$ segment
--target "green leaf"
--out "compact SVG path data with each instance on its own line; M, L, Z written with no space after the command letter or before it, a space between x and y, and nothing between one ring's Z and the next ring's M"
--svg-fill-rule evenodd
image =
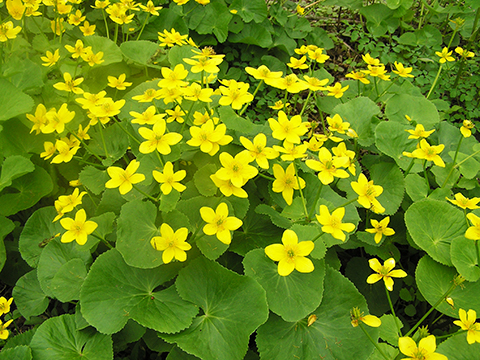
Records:
M267 31L265 31L265 23L269 20L265 20L262 24L251 23L247 23L239 34L229 34L228 40L233 43L240 43L259 46L263 48L269 48L273 43L271 34Z
M195 185L200 194L207 197L214 196L217 192L217 188L213 181L211 180L210 175L214 174L217 170L217 166L214 164L207 164L197 170L193 176Z
M0 78L0 121L4 121L17 116L25 113L30 112L34 105L33 99L29 96L25 94L15 86L4 78Z
M265 1L261 0L234 0L230 6L230 9L234 9L238 12L237 14L241 17L244 22L248 23L253 20L257 23L261 23L267 18L268 14L268 10Z
M43 291L50 297L55 297L55 294L52 282L54 278L62 268L65 269L69 269L62 266L73 259L80 259L87 267L91 262L92 260L90 252L86 251L78 250L75 242L64 244L66 243L61 243L59 238L55 238L49 242L41 254L38 263L38 280ZM76 283L80 286L77 280L73 280L74 276L72 273L72 285ZM62 294L62 289L56 289Z
M95 130L90 132L91 138L89 145L92 151L103 156L105 155L105 148L108 154L107 158L103 161L105 166L110 166L124 155L130 145L130 139L124 132L117 123L107 127L101 131L96 131L101 128L96 127ZM103 138L105 142L105 147L102 138L102 132L103 134ZM103 179L102 175L101 179Z
M17 347L22 345L29 346L30 343L33 336L36 331L36 327L26 331L18 334L12 337L9 337L6 344L5 343L4 349Z
M280 316L286 321L294 322L302 319L314 311L319 305L322 299L323 293L323 282L325 274L325 265L323 260L319 260L313 259L314 267L314 271L310 273L301 273L295 270L289 276L279 276L277 268L277 264L267 257L263 249L255 249L248 253L243 260L246 275L253 278L260 283L267 293L267 299L270 310Z
M255 125L250 121L244 118L237 115L233 109L229 106L220 106L218 110L221 121L226 125L229 130L237 131L243 134L250 135L258 133L259 127Z
M463 360L469 360L477 358L480 351L480 343L476 342L472 344L468 344L466 337L466 333L456 336L452 336L446 340L441 343L436 350L436 352L445 355L448 359ZM459 317L455 316L457 318Z
M197 307L181 299L173 287L156 291L157 288L175 276L181 266L180 262L160 266L154 269L142 269L134 268L126 264L121 255L115 248L100 255L92 266L81 290L80 298L82 314L89 323L103 333L111 334L119 331L124 327L128 320L132 319L144 326L162 332L177 332L188 327L198 311Z
M179 200L181 195L178 191L172 191L167 195L166 195L162 193L160 197L160 200L159 211L167 213L167 212L171 212L172 210L176 209L176 205Z
M459 152L457 156L457 164L461 164L459 166L460 173L467 179L474 179L480 170L480 163L472 157L468 157L471 156ZM454 159L454 152L449 152L449 155Z
M435 261L430 257L426 255L419 262L417 266L415 277L418 288L426 300L433 306L439 299L443 298L445 293L450 289L453 283L453 279L458 274L454 267L448 267ZM455 308L453 308L445 301L441 302L436 309L446 315L454 318L458 318L458 309L472 309L479 313L480 311L480 298L478 295L480 292L480 282L469 282L467 281L458 286L448 295L454 300Z
M80 295L80 290L87 275L87 271L84 261L78 258L75 258L67 262L60 267L51 282L51 290L54 296L59 300L64 303L79 299Z
M110 336L98 333L94 329L90 328L79 331L76 326L75 319L75 315L65 315L54 317L47 320L39 326L31 342L31 347L34 359L39 360L47 360L51 359L60 360L111 360L113 357L112 341Z
M9 216L21 211L29 208L36 204L42 197L50 193L54 187L50 175L43 168L36 166L34 171L31 173L18 178L13 181L11 185L17 192L5 194L0 197L0 215Z
M22 122L19 119L16 118L3 122L0 129L0 152L5 156L20 155L20 154L26 157L31 157L30 153L39 153L44 151L44 141L49 140L49 136L44 134L39 134L34 136L30 133L30 129Z
M358 97L339 105L334 108L334 112L340 115L345 122L349 122L351 128L355 130L358 135L358 143L363 146L367 147L373 145L374 141L374 134L372 130L372 125L378 122L376 116L380 114L380 110L376 104L370 99L366 97Z
M93 35L92 36L84 37L83 41L84 41L85 46L91 46L93 53L103 52L103 58L101 58L105 61L100 64L95 65L96 68L123 61L123 55L119 47L111 40L105 37Z
M24 275L17 281L12 294L15 300L15 305L20 313L25 319L42 314L47 309L49 302L48 298L41 288L37 276L37 270L33 270Z
M22 346L18 346L14 348L6 349L2 350L0 353L0 360L30 360L32 359L32 355L30 347L23 345Z
M92 166L87 166L79 173L79 179L82 185L86 186L88 190L89 190L96 195L98 195L105 190L105 184L110 178L106 172L98 169Z
M405 131L407 126L393 121L387 121L379 123L375 129L375 143L378 149L395 160L395 161L403 170L407 169L413 159L401 154L405 151L413 151L416 145L416 141L412 139L408 139L408 135ZM417 172L422 168L418 167L414 167L411 172Z
M33 163L28 159L20 155L6 157L4 161L3 161L0 179L0 192L6 187L11 185L13 180L26 174L34 171L35 167Z
M227 6L223 0L218 0L211 3L204 7L204 11L205 13L198 25L193 29L200 34L214 34L220 43L224 43L227 38L228 34L228 26L233 16L228 10ZM197 12L201 12L201 10L197 8Z
M267 323L258 328L256 342L262 359L290 360L295 359L315 359L323 357L325 359L366 359L373 350L373 345L362 331L351 326L350 317L350 312L353 307L357 307L368 315L368 309L365 300L352 283L337 271L327 267L324 286L327 291L325 291L320 306L312 312L318 318L311 326L307 326L307 318L294 322L286 322L276 315L271 314ZM378 329L368 328L368 332L373 339L378 339Z
M385 206L385 212L381 215L392 215L396 213L402 202L404 194L404 178L402 173L397 165L393 163L387 163L384 162L374 165L370 168L371 180L373 180L375 185L381 185L383 188L383 192L377 199L384 208Z
M163 263L162 258L162 252L155 250L152 246L150 242L153 236L160 236L160 233L156 225L157 209L150 201L143 202L140 200L136 200L127 203L122 206L121 212L117 222L117 249L123 256L127 264L140 268L153 268L158 266Z
M4 65L3 72L4 77L9 78L10 82L17 87L17 89L24 91L25 90L36 90L44 85L43 80L43 70L41 65L29 59L16 57L14 58L9 58L9 61L6 61ZM45 52L45 49L41 50Z
M124 42L120 45L120 49L125 57L130 60L137 64L144 65L142 66L159 67L152 63L152 59L159 53L165 53L163 49L159 48L158 44L150 41L142 40L138 40L134 41L128 41Z
M175 342L182 350L206 360L233 360L242 359L247 351L250 335L268 318L268 309L265 292L261 286L254 280L248 277L239 275L212 261L200 257L191 262L187 267L181 270L176 281L177 291L184 300L192 302L203 310L203 315L196 317L189 328L177 334L160 334L162 338L169 342Z
M453 239L464 235L466 230L464 215L461 211L451 206L445 202L427 199L426 200L415 203L409 207L405 214L405 221L407 228L415 243L429 254L435 260L443 264L451 266L452 262L450 256L450 245Z
M113 334L112 339L114 343L114 351L117 353L125 349L128 344L139 341L145 333L146 331L145 327L142 326L130 319L125 326L120 332Z
M52 223L57 213L53 206L37 209L27 221L20 236L19 243L19 249L22 257L30 267L35 268L37 267L39 258L42 251L48 242L52 240L55 235L62 233L65 231L59 222Z
M389 314L384 314L380 319L382 324L379 328L379 337L383 340L394 346L398 346L398 342L399 336L396 322L397 320L399 324L401 329L403 328L403 324L397 317L396 321L394 315Z
M15 225L12 221L5 217L1 216L0 217L0 271L2 270L6 261L7 257L5 246L3 241L6 235L7 235L13 231L15 227Z
M218 238L214 235L205 235L197 240L196 244L203 255L207 258L211 260L215 260L223 254L229 247L229 245L225 244L218 240Z
M425 199L428 195L429 188L426 183L425 179L417 174L408 174L405 178L405 187L407 193L414 202Z
M451 259L453 264L459 273L468 281L476 282L480 277L480 265L478 257L478 248L475 241L468 239L463 235L452 240L451 246Z
M424 97L413 96L408 94L396 94L387 101L385 110L385 114L389 120L403 124L408 124L408 120L406 120L405 115L407 115L416 123L424 125L425 129L429 130L440 121L440 118L437 109L433 103Z

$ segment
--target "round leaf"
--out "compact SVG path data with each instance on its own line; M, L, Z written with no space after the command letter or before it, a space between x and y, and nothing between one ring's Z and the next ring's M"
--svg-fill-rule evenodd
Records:
M90 328L79 331L76 326L75 321L75 315L66 315L68 314L48 319L42 324L38 328L30 344L34 359L39 360L49 360L53 359L58 360L111 360L113 356L112 341L110 336L97 333L94 329Z
M76 258L67 262L60 267L51 282L51 290L56 298L63 302L67 302L79 299L81 287L87 275L87 271L84 261L78 258Z
M441 263L447 265L452 265L450 254L450 245L453 239L465 233L466 229L465 221L463 213L445 202L429 199L412 204L405 214L405 221L407 228L415 243L429 254L432 258Z
M477 256L478 252L476 246L478 246L475 241L468 239L463 236L459 236L459 237L453 240L451 246L451 256L452 262L455 267L460 274L465 277L466 280L474 282L480 278L480 267L479 260Z
M439 345L436 351L437 352L444 355L449 359L462 360L470 360L478 358L478 354L480 353L480 343L468 344L466 338L466 334L459 334L461 335L451 337L446 340Z
M289 276L281 276L278 274L277 265L265 255L264 249L255 249L248 253L243 260L246 275L251 277L260 283L267 293L267 299L270 310L279 315L286 321L297 321L305 317L316 309L322 300L323 290L323 282L325 274L325 268L324 261L313 259L315 270L310 273L301 273L294 270Z
M257 345L262 359L288 360L295 359L367 359L372 352L373 346L361 329L352 327L350 320L350 310L354 307L358 307L367 314L368 312L366 301L351 282L336 271L327 266L325 280L325 292L320 306L312 312L318 319L308 327L306 318L296 322L286 322L272 313L267 323L260 327L257 332ZM378 329L368 328L367 330L373 339L378 338Z
M182 298L195 304L201 308L204 314L195 318L191 326L187 329L177 334L166 335L162 333L161 337L168 342L175 342L183 350L205 360L214 360L218 359L229 360L243 359L247 351L250 335L268 318L268 309L265 292L259 284L251 278L239 275L223 267L217 263L201 257L193 261L185 268L181 270L176 281L177 290Z
M421 293L430 304L435 304L438 300L444 296L448 289L452 286L454 277L458 274L455 269L438 263L428 256L424 256L419 262L416 271L416 282ZM451 317L458 318L458 309L472 309L479 313L480 311L480 298L478 295L480 292L480 282L464 282L461 286L457 286L449 295L453 300L455 305L455 310L446 302L442 301L437 308L437 310Z
M30 360L32 359L32 355L31 350L28 346L22 345L23 346L18 346L14 348L7 349L3 349L0 353L0 360Z
M13 297L14 297L16 306L22 316L28 319L32 316L36 316L42 314L47 309L49 302L47 297L41 288L37 276L37 270L35 269L24 275L18 280L13 290Z
M180 298L173 287L155 292L155 289L176 275L181 264L177 263L168 264L152 269L142 269L134 268L126 264L122 256L115 248L100 255L92 266L81 290L80 298L82 315L93 326L103 333L111 334L120 331L130 318L144 326L162 332L177 332L189 326L192 319L198 311L196 307Z
M407 124L408 122L405 117L406 114L414 121L425 126L426 129L428 129L440 121L440 118L436 107L431 101L422 96L420 97L407 94L396 94L388 100L386 104L385 113L389 120L402 124Z
M377 199L381 205L385 207L385 212L381 215L392 215L396 213L403 199L404 193L404 178L402 173L396 164L392 163L381 163L374 165L370 168L371 178L376 185L381 185L383 188L383 192Z

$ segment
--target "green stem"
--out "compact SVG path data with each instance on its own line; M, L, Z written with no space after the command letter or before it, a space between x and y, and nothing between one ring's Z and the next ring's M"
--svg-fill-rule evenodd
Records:
M115 29L114 36L114 40L113 40L116 45L118 38L118 34L119 24L115 23Z
M305 101L302 109L299 115L302 116L305 110L309 100L313 91L311 90L310 90Z
M109 156L107 149L106 144L104 137L103 130L103 125L99 120L98 123L99 125L101 138L103 145L106 158L110 157Z
M479 265L480 267L480 256L479 241L477 240L475 240L475 243L477 255L477 265Z
M102 241L109 249L113 249L113 247L107 240L100 236L95 234L96 233L91 233L93 234L89 234L96 238Z
M426 158L423 162L423 167L425 180L427 185L427 193L430 189L430 187L427 173L426 169L426 165L427 161Z
M276 179L272 177L265 175L259 172L258 174L259 176L272 181L275 181Z
M380 348L377 342L374 341L370 335L364 328L362 323L360 322L359 321L359 326L365 334L375 347L378 351L383 357L384 359L389 360L391 359L380 349Z
M317 203L321 193L323 187L323 183L320 182L320 184L317 191L313 205L308 217L309 219L312 218L313 214L315 210L315 207Z
M149 195L143 191L138 188L135 184L132 184L133 188L139 192L143 195L156 203L159 201L155 198Z
M421 324L428 316L432 311L436 309L439 304L456 288L457 284L453 282L449 289L444 293L428 312L424 314L424 316L404 335L407 337L411 335Z
M253 97L254 99L261 86L263 82L263 78L259 83L255 90L253 94ZM246 103L241 111L240 110L239 116L242 116L251 102L247 103Z
M435 337L437 340L440 339L448 338L467 332L467 330L460 330L456 332L455 333L438 336L435 336Z
M463 134L460 138L460 139L457 146L453 161L452 166L449 173L446 178L441 187L442 188L446 185L449 179L453 172L457 158L459 150L460 147L464 137L463 138Z
M140 38L141 34L142 34L148 20L150 16L150 13L147 13L147 16L144 22L143 23L142 27L139 34L138 35L136 40L138 41Z
M405 177L408 175L414 164L414 160L415 160L413 157L409 165L404 174L404 178Z
M109 39L109 30L106 17L105 11L102 7L103 20L104 19L105 28L107 39Z
M161 167L164 167L164 163L158 151L155 151L156 154L158 159L159 160L161 165L163 166Z
M141 141L139 140L133 135L122 126L120 121L116 119L115 115L113 118L114 120L121 129L130 137L138 144L141 144Z
M457 168L466 161L472 157L478 154L479 152L480 154L480 150L479 150L474 153L468 156L453 167Z
M104 170L105 168L104 166L94 163L90 162L85 160L79 156L73 156L74 159L82 163L93 166L100 169Z
M294 166L296 181L297 179L297 184L300 194L304 210L304 214L307 222L309 222L309 214L306 206L306 202L304 197L303 194L302 188L300 183L300 179L298 175L298 172L297 167L294 160L294 162L292 162Z
M394 310L393 304L390 296L389 291L386 286L384 286L385 288L386 293L390 308L390 310L391 310L395 320L395 324L400 338L402 335L399 322Z
M358 200L358 196L357 198L352 199L341 205L334 208L336 209L332 210L335 211L335 210L346 206Z
M443 64L440 64L437 74L433 83L426 97L426 99L428 99L433 91L438 81L441 71L443 67Z

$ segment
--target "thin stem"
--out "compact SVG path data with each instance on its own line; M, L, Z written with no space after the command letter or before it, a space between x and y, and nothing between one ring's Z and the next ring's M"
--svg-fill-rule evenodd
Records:
M480 256L479 241L477 240L476 239L475 243L477 255L477 265L480 265Z
M451 168L449 173L446 178L441 187L442 188L446 185L449 179L453 172L457 158L460 146L462 142L464 137L462 135L458 143L454 157L452 165L452 168Z
M312 218L313 214L314 210L315 212L315 207L317 203L321 193L323 187L323 183L320 182L320 186L318 188L313 205L311 211L309 213L308 217L309 219Z
M114 120L122 130L138 144L139 144L142 142L139 140L128 131L122 126L120 121L116 119L115 115L113 118Z
M102 7L102 11L105 27L107 39L111 39L109 37L109 30L106 18L105 10Z
M147 22L148 22L149 16L150 18L150 13L147 12L147 16L138 35L136 40L138 41L140 38L141 34L142 34Z
M265 175L259 172L258 174L259 176L272 181L275 181L276 179L272 177Z
M432 311L436 309L439 304L456 288L457 285L454 281L451 286L439 299L432 307L428 312L424 314L424 316L404 335L407 337L411 335L421 324L428 316Z
M309 100L313 91L311 90L310 90L305 101L302 109L299 115L302 116L305 110Z
M107 240L100 236L94 233L91 233L93 234L89 234L96 238L102 241L109 249L113 249L113 247Z
M307 222L309 221L309 214L306 206L306 202L304 197L303 194L302 188L300 183L300 179L298 175L298 172L297 167L294 160L294 162L292 162L294 166L296 181L297 179L297 184L300 194L304 210L304 214Z
M362 323L360 322L359 321L359 325L362 330L375 347L378 351L383 357L384 359L389 360L391 359L380 349L380 348L377 342L374 341L370 335L364 328Z
M430 189L430 187L427 173L426 169L426 165L427 161L426 158L423 162L423 167L425 180L427 185L427 193Z
M351 200L348 201L340 206L335 207L335 209L333 211L337 210L336 209L344 207L358 200L358 196L357 198L355 198Z
M404 178L405 177L408 175L414 164L414 160L415 160L413 157L409 165L404 174Z
M390 296L389 291L386 286L384 286L385 288L386 293L390 308L390 310L391 310L395 320L395 325L396 325L399 336L402 337L402 335L399 322L394 310L393 304Z
M436 76L434 81L426 97L426 99L428 99L433 91L437 83L441 72L443 67L443 64L440 64L439 69Z
M143 195L156 203L159 201L155 198L149 195L143 191L138 188L135 184L132 184L133 188L139 192Z
M263 82L263 78L259 83L253 94L253 98L255 98L256 95ZM241 111L240 110L239 116L242 116L251 102L247 103L246 103Z
M106 158L110 157L109 156L107 149L106 144L104 137L103 130L103 125L99 120L98 124L99 124L101 138L103 145Z

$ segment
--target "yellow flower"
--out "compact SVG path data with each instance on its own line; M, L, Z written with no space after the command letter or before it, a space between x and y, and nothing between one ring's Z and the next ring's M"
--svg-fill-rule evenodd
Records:
M218 65L223 61L222 58L211 58L204 56L197 60L188 58L184 58L183 61L188 64L193 66L190 69L192 73L199 73L203 71L210 74L217 74L220 70L217 65Z
M473 122L469 120L464 120L460 129L461 132L464 137L466 138L471 136L471 130L474 126Z
M246 198L248 197L248 193L240 187L235 186L231 181L232 180L222 180L218 178L215 174L211 174L210 178L218 188L219 188L223 195L229 197L233 195L240 198Z
M334 210L331 215L326 205L320 205L320 215L316 215L317 220L322 225L322 231L330 234L335 238L345 242L346 236L344 231L349 232L353 232L355 229L355 225L352 223L342 223L342 220L345 214L345 208L341 207L335 210Z
M304 15L305 9L306 8L304 8L299 5L297 5L296 10L297 14L302 15Z
M319 152L318 155L319 160L307 160L306 165L310 168L318 172L318 177L322 183L322 184L327 185L333 182L334 177L345 178L349 177L348 173L339 167L345 167L349 163L349 159L346 157L333 157L329 150L326 148L322 147Z
M185 119L181 118L186 115L186 114L179 105L177 105L174 110L166 110L166 115L167 113L170 117L166 119L167 123L172 123L170 122L176 121L179 123L183 123Z
M295 174L295 170L294 165L292 162L285 171L283 169L281 165L277 164L273 164L273 171L275 179L272 186L272 190L277 193L281 192L284 199L288 205L292 205L294 190L299 190L299 188L305 188L306 184L304 180L299 177L297 182Z
M296 269L298 271L302 273L309 273L314 270L314 266L311 260L306 257L313 251L314 247L313 241L304 241L298 242L298 235L292 230L285 230L282 236L282 244L274 244L270 245L265 248L265 254L274 261L278 261L278 274L281 276L287 276Z
M235 217L228 217L228 207L226 203L220 203L217 207L215 211L211 208L207 207L203 207L199 210L202 218L207 224L203 228L204 233L207 235L215 235L223 243L227 245L231 243L231 232L237 229L242 226L243 222L239 219Z
M60 153L54 157L51 161L51 163L60 163L64 162L66 163L70 161L79 149L79 146L72 146L72 147L64 141L60 140L56 140L55 147L55 149Z
M465 50L460 47L456 47L455 50L456 54L457 53L463 58L467 59L469 57L473 57L476 55L473 52Z
M90 36L95 34L96 25L92 24L92 25L87 21L86 21L82 24L84 25L79 27L79 28L84 36Z
M83 90L77 86L82 83L84 79L83 77L78 78L74 80L73 80L71 75L67 72L66 71L63 75L63 77L65 82L64 83L60 82L57 83L52 86L58 90L69 92L73 92L75 94L82 94Z
M168 88L183 87L189 84L183 80L188 76L188 70L185 69L183 64L177 64L173 70L167 67L161 67L161 71L163 79L159 81L158 86L161 88Z
M143 94L134 96L132 98L133 100L137 100L139 102L151 102L155 99L159 97L159 94L160 90L150 89L146 89Z
M356 307L352 309L350 313L351 317L351 323L353 327L357 327L358 326L360 321L371 327L378 327L381 325L381 321L378 317L371 315L363 315L363 311L362 313L359 308Z
M83 98L79 98L75 99L76 101L77 102L81 104L83 109L88 109L88 110L95 107L96 106L101 104L104 100L106 93L105 91L101 91L97 94L93 94L86 92L83 93Z
M374 219L371 219L371 224L373 227L373 229L366 229L366 231L375 235L374 239L377 244L381 241L383 235L388 236L394 235L395 231L392 229L387 227L389 223L390 219L389 215L382 220L380 222Z
M164 164L163 172L153 170L153 176L158 183L162 184L160 188L163 194L167 195L174 189L181 193L183 191L187 188L183 184L178 183L185 178L186 174L186 170L180 170L176 172L173 171L173 164L169 161Z
M287 66L294 69L308 69L308 65L304 63L306 62L306 56L303 56L299 59L297 59L293 57L290 57L290 63L287 63Z
M86 221L86 214L84 209L80 209L75 215L75 219L67 218L61 219L60 223L67 232L62 235L61 240L62 243L68 243L74 240L80 245L84 245L87 241L88 235L92 233L97 228L98 224L93 221Z
M118 90L125 90L127 86L128 87L132 85L132 83L130 82L125 82L126 78L126 74L124 73L117 78L113 76L109 76L107 77L108 81L108 86L114 88Z
M243 105L251 102L254 98L252 94L248 92L248 90L250 85L246 83L240 82L233 80L229 80L228 87L222 86L218 87L220 91L223 96L219 99L219 105L226 106L230 105L233 109L237 110L241 109Z
M50 25L52 31L58 36L60 36L64 31L65 33L64 20L63 18L59 18L56 20L51 20Z
M380 60L375 58L372 58L368 52L366 55L362 55L362 58L367 65L377 66L381 65L380 62Z
M10 320L4 323L0 320L0 340L5 340L7 339L9 335L9 331L6 329L13 321L13 319Z
M258 170L254 167L248 164L253 160L249 153L241 152L234 157L226 152L222 152L219 157L222 167L215 174L219 179L224 180L230 180L234 186L238 187L242 187L248 180L254 177L258 174Z
M324 48L317 48L314 50L308 50L308 55L311 60L314 60L318 62L319 63L323 63L330 58L330 56L323 53Z
M140 7L143 11L155 16L159 16L159 14L158 10L162 10L162 6L159 6L155 7L153 2L150 0L149 0L146 5L146 6L142 4L139 4Z
M184 227L179 229L174 232L172 228L167 224L163 223L160 228L161 236L156 236L151 239L151 244L154 249L159 251L163 251L162 256L162 261L166 264L170 262L175 258L177 260L181 262L185 261L187 257L185 252L191 249L191 245L186 242L186 239L188 235L188 229Z
M384 281L386 288L392 292L394 283L391 277L401 278L406 277L407 273L401 269L393 270L395 266L395 260L392 258L390 258L385 261L383 267L380 263L377 258L373 258L369 260L369 266L377 273L369 275L369 276L366 280L368 284L372 284L382 279Z
M225 145L231 142L233 139L230 135L225 135L226 129L226 124L220 124L215 128L213 120L209 120L200 127L191 126L189 130L192 137L191 139L187 141L187 144L191 146L199 146L201 151L208 154L212 156L217 153L221 145Z
M374 207L377 213L383 213L385 210L381 205L376 198L383 193L383 186L373 184L373 180L368 181L365 175L361 173L358 178L358 182L352 181L351 185L352 188L359 196L357 200L359 204L368 209Z
M416 158L423 159L429 161L433 161L436 166L445 167L445 163L439 155L443 150L445 146L442 144L436 146L432 146L428 144L428 143L425 139L421 139L419 144L419 148L418 148L412 152L412 156Z
M47 123L48 121L49 120L45 116L47 112L46 107L42 104L38 104L34 115L30 114L26 114L26 116L29 120L33 122L33 124L32 128L30 132L36 131L36 134L39 134Z
M281 78L284 74L280 71L278 72L274 72L270 71L268 67L264 65L261 65L260 67L256 69L251 67L247 67L246 66L245 71L256 79L259 80L263 80L265 81L271 79L277 79Z
M454 194L455 200L452 200L448 198L445 198L453 204L458 206L463 209L467 209L467 208L472 210L475 209L480 208L480 206L477 205L480 200L480 198L475 197L471 199L467 198L461 193Z
M282 100L278 100L280 101L276 101L274 105L268 107L274 110L280 110L289 106L290 106L290 103L288 103L284 104Z
M276 152L282 153L281 158L284 161L294 161L294 160L299 158L303 158L307 156L306 152L308 148L308 144L302 144L297 146L285 140L283 144L283 148L282 146L274 145L273 148Z
M305 82L308 84L308 88L313 91L325 90L327 89L323 86L325 85L330 81L327 79L320 80L314 77L310 77L306 75L304 75Z
M21 20L25 11L26 7L22 1L23 0L7 0L6 3L7 10L10 15L13 19L17 20Z
M371 65L367 65L368 70L361 70L362 72L373 77L377 77L381 79L382 80L389 81L390 76L386 74L385 66L383 65L375 66Z
M44 143L44 152L40 153L40 157L45 159L46 160L52 157L54 154L56 150L55 145L51 142L47 142L49 141L45 142Z
M191 101L200 101L205 102L207 103L212 102L211 96L213 95L214 90L211 88L203 88L197 83L192 83L191 85L183 89L183 95L184 99Z
M103 52L93 53L89 46L88 48L85 48L85 52L81 55L82 59L90 65L88 66L93 66L97 64L100 64L104 62L104 60L102 60L104 54Z
M13 301L13 297L8 300L4 297L2 297L4 296L0 297L0 316L4 314L6 314L10 312L10 307Z
M145 176L142 174L135 174L140 164L137 160L133 159L129 164L125 170L119 167L112 166L107 168L107 172L111 179L105 184L106 188L115 188L119 187L120 194L124 195L130 191L133 187L133 185L142 181L145 180Z
M95 116L99 118L112 117L120 113L121 108L125 105L126 101L125 98L114 102L111 98L105 98L93 107L90 108L91 113L95 115Z
M41 60L45 62L41 65L45 66L50 67L56 64L60 58L59 51L58 49L53 52L47 51L46 52L46 56L42 56L41 59Z
M459 316L460 320L455 320L453 323L461 328L462 330L467 331L467 340L468 344L472 344L476 342L480 343L480 324L475 322L477 317L475 310L468 310L468 314L464 309L459 309Z
M82 204L82 200L83 196L88 194L84 191L80 193L77 187L71 195L63 195L58 198L54 203L55 208L57 212L57 216L54 218L53 222L55 222L62 217L66 213L73 211L74 208L79 205Z
M75 46L67 45L65 45L65 48L72 54L72 58L76 59L80 57L85 53L87 49L91 49L91 47L84 47L84 45L82 41L81 40L77 40L75 44Z
M267 142L266 136L262 132L253 138L253 142L246 138L242 136L240 137L240 141L247 150L250 155L257 163L260 167L264 169L268 169L269 167L268 159L275 159L279 155L277 151L271 148L266 146Z
M63 132L65 128L65 124L70 122L75 116L75 111L69 111L66 104L62 104L59 110L53 109L47 112L46 112L45 116L48 122L41 130L42 132L47 134L55 131L59 134Z
M86 19L86 16L83 16L81 10L79 10L77 9L75 13L69 15L68 18L68 23L72 25L77 26Z
M171 151L171 147L181 141L183 137L182 135L174 132L166 132L166 124L165 120L161 119L153 125L153 129L149 129L145 127L142 127L138 129L139 134L147 141L141 143L139 149L140 153L146 154L150 153L156 150L163 155L168 155Z
M0 25L0 42L5 42L9 40L10 39L15 39L17 35L21 30L22 28L19 26L14 27L12 20L7 22Z
M285 112L281 110L278 114L278 121L272 118L268 119L269 124L272 131L272 136L276 139L281 140L285 140L293 144L297 144L301 143L300 136L304 135L308 130L306 123L302 122L302 119L300 115L295 115L289 120Z
M341 84L337 82L334 86L327 86L327 90L329 91L327 94L327 96L333 96L336 98L341 98L346 90L348 90L349 86L349 85L346 86L342 88Z
M399 348L401 352L409 357L402 360L449 360L446 356L435 352L436 348L436 341L434 335L429 335L428 337L422 338L417 346L414 340L409 337L399 337Z
M346 75L346 77L351 78L355 80L358 80L364 84L368 84L371 82L365 77L368 75L360 71L357 72L353 71L352 72Z
M410 74L412 70L412 67L409 67L405 68L402 63L397 63L395 60L394 65L396 69L397 70L392 70L393 72L401 77L413 78L414 76Z
M349 129L350 125L351 124L347 122L343 122L343 120L340 116L339 114L334 114L333 118L327 117L326 119L328 123L329 127L328 128L331 132L335 132L335 131L342 134L345 134L345 131Z
M426 138L436 130L425 131L424 126L420 124L417 124L415 128L415 130L410 130L406 129L405 131L406 131L411 134L408 138L409 139L415 139Z
M148 125L153 125L157 123L158 122L162 121L165 116L165 114L156 114L156 109L154 105L147 107L147 109L142 113L138 113L134 111L129 112L129 114L135 118L132 121L133 124Z
M472 240L480 240L480 217L479 217L472 213L470 213L466 215L473 225L473 226L469 227L466 232L465 235L466 238Z
M308 84L304 81L300 81L296 74L291 74L282 78L268 79L264 80L266 84L282 90L285 90L290 93L297 93L304 90L308 89Z
M450 55L452 55L452 51L448 51L448 48L444 47L442 50L442 52L435 52L436 55L440 57L439 62L442 64L448 61L450 62L455 61L455 58Z
M348 158L348 163L344 166L348 168L348 169L352 175L356 175L356 169L354 160L355 156L355 152L350 150L347 150L345 143L346 142L342 142L336 147L332 147L332 151L336 157L344 157Z

